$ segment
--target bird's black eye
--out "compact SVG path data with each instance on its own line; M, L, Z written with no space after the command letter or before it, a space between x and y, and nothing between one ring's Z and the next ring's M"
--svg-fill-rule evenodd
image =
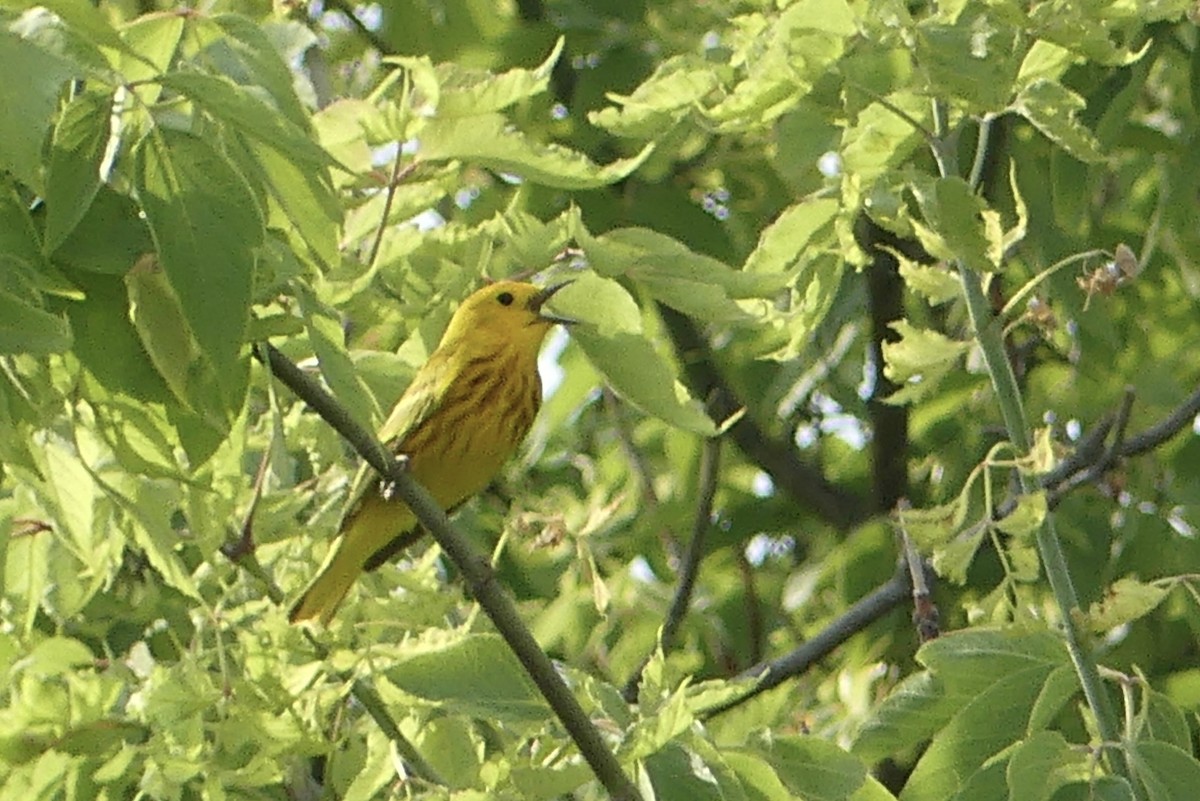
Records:
M501 305L510 306L514 300L512 293L506 291L501 293L497 296L497 300Z

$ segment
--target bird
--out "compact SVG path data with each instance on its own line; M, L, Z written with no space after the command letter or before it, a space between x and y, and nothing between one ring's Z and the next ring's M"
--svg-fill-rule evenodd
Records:
M456 310L438 345L398 401L377 435L391 453L407 458L407 469L444 509L452 510L485 488L520 445L532 425L541 403L541 383L536 360L545 337L555 324L571 325L574 321L548 313L544 304L571 281L540 288L528 282L505 280L488 284L469 295ZM380 489L380 476L364 464L353 486L336 536L322 566L288 612L292 624L315 619L328 626L354 582L365 571L373 570L419 539L423 532L413 513L401 500L385 498Z

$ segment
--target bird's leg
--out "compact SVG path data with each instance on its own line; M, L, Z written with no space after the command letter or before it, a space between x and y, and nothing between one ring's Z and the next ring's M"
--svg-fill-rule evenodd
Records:
M392 501L395 491L395 483L385 478L381 478L379 485L379 493L382 498L387 501ZM406 471L409 467L410 460L407 454L400 454L395 457L395 462L398 469Z

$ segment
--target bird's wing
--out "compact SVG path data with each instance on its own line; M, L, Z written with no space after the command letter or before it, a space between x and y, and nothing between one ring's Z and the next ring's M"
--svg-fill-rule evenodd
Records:
M388 418L378 432L378 438L390 452L398 456L404 453L403 446L405 439L422 424L439 405L450 384L451 373L443 359L430 358L421 368L396 404ZM341 528L354 516L367 492L374 491L380 478L365 462L356 475L344 513Z

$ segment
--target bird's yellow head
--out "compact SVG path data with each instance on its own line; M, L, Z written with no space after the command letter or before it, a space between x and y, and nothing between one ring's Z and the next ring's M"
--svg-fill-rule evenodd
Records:
M571 320L555 316L544 308L546 302L569 282L555 284L542 289L529 283L513 281L500 281L479 289L464 300L454 314L443 338L443 345L450 342L467 342L487 344L494 348L515 348L531 352L535 355L549 329L556 323L570 324Z

